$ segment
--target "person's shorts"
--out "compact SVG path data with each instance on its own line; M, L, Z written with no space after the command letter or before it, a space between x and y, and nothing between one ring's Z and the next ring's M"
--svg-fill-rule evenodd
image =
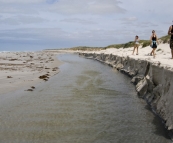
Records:
M139 47L139 44L134 44L135 47Z
M153 44L152 47L153 48L157 48L157 44Z
M157 48L157 44L151 44L150 47L153 48Z
M157 48L157 42L156 41L152 41L152 42L151 46L150 44L151 48Z
M170 39L170 47L173 51L173 39Z

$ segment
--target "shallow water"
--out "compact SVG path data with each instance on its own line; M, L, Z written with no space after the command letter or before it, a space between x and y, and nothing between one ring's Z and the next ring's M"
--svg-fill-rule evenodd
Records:
M166 134L167 134L161 122L150 110L145 101L137 97L134 85L130 84L130 79L126 76L107 66L96 61L83 58L73 55L66 54L64 55L59 55L57 59L64 61L64 63L60 68L60 73L53 77L48 81L38 85L33 92L19 91L1 96L0 107L0 142L7 143L88 143L167 143L171 142Z

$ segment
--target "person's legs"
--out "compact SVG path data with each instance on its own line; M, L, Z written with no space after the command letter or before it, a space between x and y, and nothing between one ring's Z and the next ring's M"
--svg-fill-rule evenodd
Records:
M153 48L150 54L151 57L153 54Z
M153 58L155 58L155 52L156 48L153 48Z
M171 49L172 58L170 59L173 59L173 49Z
M170 59L173 59L173 40L171 38L170 42L170 46L172 58Z
M136 55L138 55L138 45L137 48L136 46L137 50Z
M132 55L134 55L134 54L136 47L135 45L133 51Z

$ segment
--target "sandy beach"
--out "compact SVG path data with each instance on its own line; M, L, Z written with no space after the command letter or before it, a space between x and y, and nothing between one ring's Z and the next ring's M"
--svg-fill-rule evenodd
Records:
M47 81L49 77L50 77L58 73L59 71L58 66L62 63L56 58L57 54L62 52L65 53L65 52L72 53L78 52L85 53L106 54L119 55L117 56L124 57L131 57L129 58L144 60L159 64L167 68L173 68L173 60L171 59L171 55L170 51L169 44L159 44L159 45L156 51L156 57L150 56L149 53L151 52L152 48L149 46L142 48L142 46L139 46L139 53L140 54L136 55L136 50L134 55L132 55L133 47L127 48L120 48L118 49L114 48L110 48L105 50L93 51L80 51L58 50L51 50L35 52L1 52L0 55L0 77L1 81L0 94L4 94L10 92L23 88L27 91L33 91L34 89L34 85L38 83Z
M52 53L52 52L41 51L39 52L1 52L0 55L0 79L1 85L0 90L0 94L3 94L17 90L22 88L27 91L33 91L35 87L36 84L42 82L46 82L49 78L50 77L58 73L59 71L58 67L61 63L57 58L57 54Z
M167 66L169 68L173 68L173 60L171 58L171 50L169 46L169 44L159 44L155 52L156 52L156 56L154 59L152 55L151 57L150 54L152 50L153 49L149 46L143 48L142 46L139 46L139 52L137 56L135 50L134 55L132 55L133 49L133 47L127 48L118 48L120 49L113 48L109 48L105 50L95 51L77 51L81 53L86 53L107 54L117 55L121 57L129 57L135 59L139 59L149 61L154 63L158 63L158 62L163 66Z

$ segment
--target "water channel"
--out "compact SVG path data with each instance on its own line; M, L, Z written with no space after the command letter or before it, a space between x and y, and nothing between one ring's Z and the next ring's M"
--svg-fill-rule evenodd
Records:
M93 60L87 59L71 54L61 54L57 58L65 63L60 66L60 73L52 77L46 82L39 84L33 92L28 92L23 90L12 93L6 94L0 102L0 142L5 143L169 143L171 142L161 122L150 110L145 101L137 96L134 85L130 83L130 78L122 74L108 66Z

